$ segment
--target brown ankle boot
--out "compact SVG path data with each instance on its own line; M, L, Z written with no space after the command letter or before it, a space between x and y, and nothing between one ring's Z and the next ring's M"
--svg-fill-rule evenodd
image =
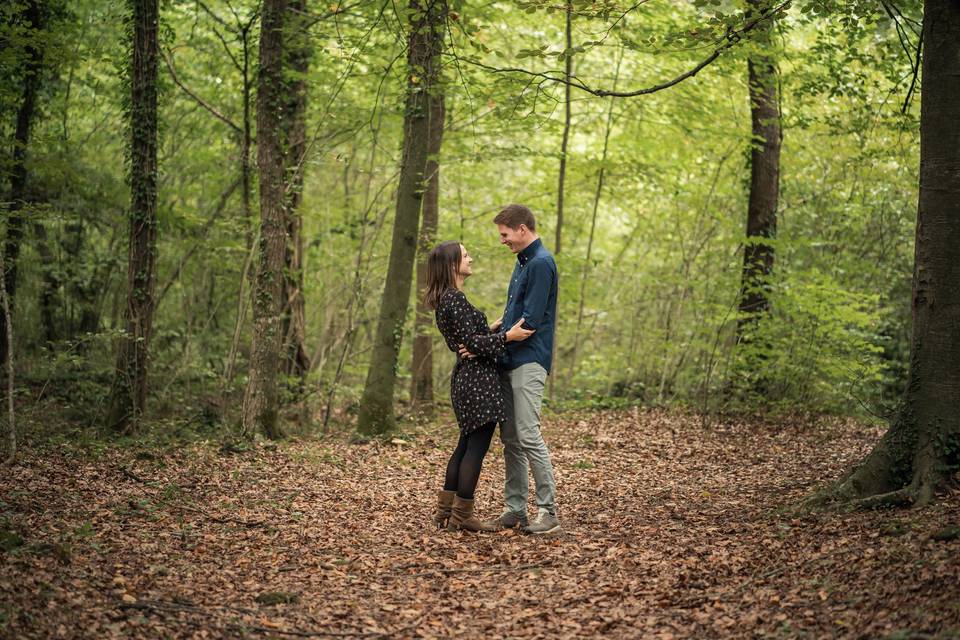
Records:
M456 496L452 506L452 513L447 527L449 531L464 530L474 532L495 532L497 528L481 521L474 516L474 499L467 500Z
M452 507L456 493L455 491L442 490L438 492L436 511L433 518L434 523L439 530L447 527L451 514Z

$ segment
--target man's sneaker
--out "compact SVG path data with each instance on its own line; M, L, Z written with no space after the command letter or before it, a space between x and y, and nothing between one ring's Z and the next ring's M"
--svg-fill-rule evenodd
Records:
M484 522L485 525L489 524L501 529L512 529L518 527L526 527L528 524L528 520L526 515L515 512L505 512L496 519Z
M528 534L537 535L557 534L563 531L555 513L552 513L545 509L540 509L536 520L523 528L523 531Z

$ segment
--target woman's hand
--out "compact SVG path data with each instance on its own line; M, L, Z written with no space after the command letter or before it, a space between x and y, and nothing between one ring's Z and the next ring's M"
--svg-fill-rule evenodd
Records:
M498 331L502 325L502 320L503 320L502 316L489 325L490 333L494 333Z
M526 339L536 331L522 328L524 321L522 317L506 333L506 338L507 342L522 341Z

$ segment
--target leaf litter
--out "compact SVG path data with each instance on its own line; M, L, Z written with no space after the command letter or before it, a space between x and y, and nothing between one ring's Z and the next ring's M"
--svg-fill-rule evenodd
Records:
M835 418L780 421L720 420L705 428L697 415L636 409L547 416L543 429L554 460L563 535L546 540L509 531L485 535L436 531L431 522L434 497L457 435L449 420L412 430L402 441L355 443L336 437L227 451L208 442L150 454L112 447L91 457L76 449L28 450L0 481L0 636L14 638L281 638L612 637L635 638L960 638L959 490L951 489L929 508L907 511L801 513L789 507L860 459L881 435L881 428ZM484 467L476 499L481 516L496 516L501 498L503 453L496 440Z

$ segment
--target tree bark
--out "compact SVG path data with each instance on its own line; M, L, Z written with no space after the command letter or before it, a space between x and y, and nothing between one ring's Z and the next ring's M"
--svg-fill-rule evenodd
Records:
M24 26L31 31L26 48L26 64L24 69L21 98L17 111L13 144L10 189L7 199L9 203L7 230L3 249L6 268L3 278L7 299L12 314L17 287L19 254L24 233L24 218L22 211L26 194L27 176L27 154L31 129L36 111L37 99L42 79L44 51L38 43L44 40L36 33L44 28L44 8L39 0L29 1L24 10ZM0 361L5 361L7 347L5 341L0 340ZM0 313L0 336L5 335L6 317Z
M438 156L441 151L445 117L445 103L443 94L430 95L428 157L426 172L428 182L424 200L416 270L417 286L415 327L413 347L411 401L412 405L426 409L434 402L432 345L433 315L423 302L427 284L427 257L435 242L439 216L439 206L440 168Z
M779 107L776 62L771 54L773 23L771 18L760 23L755 30L757 47L748 57L748 74L752 129L751 152L751 176L739 307L740 315L737 325L737 342L749 340L751 331L761 316L769 310L768 283L774 267L774 246L768 241L776 236L777 210L779 190L780 153L782 136ZM765 0L751 0L751 6L755 14L770 9Z
M260 177L260 202L261 216L257 272L253 301L253 331L248 381L243 402L243 432L248 437L261 430L268 438L279 438L282 434L279 423L277 382L282 340L281 314L283 309L284 269L287 235L285 208L284 151L282 137L283 115L286 108L283 72L284 17L288 7L287 0L264 0L262 10L257 109L257 159Z
M148 387L148 357L152 328L155 279L157 214L157 140L158 62L159 56L158 39L159 13L158 0L132 0L133 34L130 71L131 99L129 112L131 209L130 214L127 289L127 303L124 312L126 335L118 344L116 375L111 395L107 424L117 431L128 432L135 430L145 409Z
M306 349L306 320L304 290L302 219L300 208L302 200L304 169L307 147L306 111L307 105L307 87L306 80L311 54L306 25L307 8L305 0L290 0L288 29L287 27L289 48L287 64L291 72L287 88L287 115L285 123L289 128L286 134L287 142L287 233L288 239L285 256L284 301L285 307L283 315L284 355L283 370L286 375L299 379L298 392L302 393L311 362Z
M429 140L429 97L436 89L440 75L440 55L442 50L447 6L446 0L410 0L410 29L408 43L408 72L401 167L389 264L370 364L361 401L358 422L358 432L367 435L385 433L395 428L393 401L399 352L409 301L421 206L426 186L425 177Z
M836 499L863 507L926 505L944 480L956 472L960 456L960 415L956 407L960 392L960 283L960 100L960 73L960 5L954 0L926 0L924 10L921 109L920 186L915 242L915 264L912 289L912 329L910 363L906 387L898 415L883 438L859 465L838 482L813 497L808 503L819 504Z

